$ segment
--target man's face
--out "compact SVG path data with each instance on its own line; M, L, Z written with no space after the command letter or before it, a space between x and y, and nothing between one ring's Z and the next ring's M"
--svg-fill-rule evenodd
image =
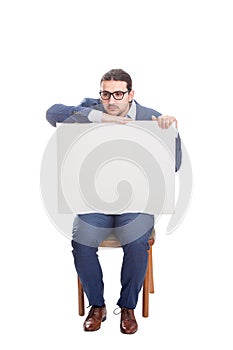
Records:
M129 103L132 101L134 94L133 90L129 92L126 92L121 100L114 99L113 95L112 94L108 100L101 99L103 105L106 112L107 113L111 115L125 117L130 107ZM112 80L110 81L104 81L101 83L100 90L103 91L109 92L111 93L120 91L123 92L127 91L127 83L123 81L116 81Z

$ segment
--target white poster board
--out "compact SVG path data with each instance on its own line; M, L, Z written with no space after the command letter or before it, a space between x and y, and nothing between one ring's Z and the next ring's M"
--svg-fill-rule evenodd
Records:
M58 207L59 213L87 213L98 212L108 214L120 214L128 212L138 212L154 214L166 214L174 212L175 202L175 139L178 131L172 126L165 130L159 128L156 121L138 121L125 124L106 123L62 124L57 128L57 165L58 187Z

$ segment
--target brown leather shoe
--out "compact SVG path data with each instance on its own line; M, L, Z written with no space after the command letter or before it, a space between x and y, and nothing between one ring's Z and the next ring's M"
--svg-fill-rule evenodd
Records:
M100 329L101 323L102 322L106 320L106 307L104 306L102 307L92 306L86 319L83 325L84 329L84 331L95 331L99 329Z
M134 311L133 309L123 308L121 310L121 318L120 329L122 333L127 334L133 334L138 330L138 326L134 315Z

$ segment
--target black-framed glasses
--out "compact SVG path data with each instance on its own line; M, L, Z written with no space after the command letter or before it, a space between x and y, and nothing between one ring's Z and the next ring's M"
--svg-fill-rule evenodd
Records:
M109 100L112 95L114 99L117 100L121 100L123 99L125 94L130 92L128 91L130 90L128 90L124 92L122 91L115 91L111 93L112 92L106 91L100 91L99 93L103 101L104 100Z

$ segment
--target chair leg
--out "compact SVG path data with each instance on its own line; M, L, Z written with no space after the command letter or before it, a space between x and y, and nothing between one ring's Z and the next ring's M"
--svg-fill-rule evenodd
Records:
M148 284L149 280L148 282L148 273L146 273L146 276L144 280L143 287L143 293L142 310L142 316L144 317L148 317L149 313L149 291L148 286L149 288Z
M154 285L153 268L153 264L152 251L152 247L151 245L149 252L149 257L148 255L149 262L148 266L149 270L149 293L154 293Z
M146 273L143 285L143 289L142 304L142 316L144 317L148 317L149 315L149 291L150 281L151 259L149 259L151 251L151 247L150 246L148 260L148 264Z
M79 277L77 277L78 285L78 308L79 314L80 316L84 316L85 312L84 307L85 309L84 300L84 293L82 285Z

